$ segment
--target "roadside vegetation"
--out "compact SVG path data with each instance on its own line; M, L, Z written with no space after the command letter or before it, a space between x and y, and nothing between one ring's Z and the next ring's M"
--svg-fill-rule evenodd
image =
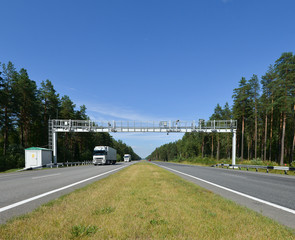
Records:
M216 159L212 158L207 158L195 157L197 158L181 159L174 159L168 162L171 162L185 164L191 165L206 166L210 167L217 164L232 164L232 160L230 159L222 159L218 161ZM247 160L241 161L240 159L236 159L236 164L245 165L269 166L279 166L279 164L275 162L258 160ZM284 174L286 173L282 170L269 169L268 173L280 174ZM257 172L255 168L250 168L247 170L247 168L242 168L236 171L242 170L246 171L253 171ZM294 175L295 177L295 171L287 171L287 175ZM257 171L260 172L267 173L266 169L262 169L258 168ZM294 161L292 165L286 164L284 165L287 166L294 167ZM228 168L224 166L223 168Z
M295 166L295 162L293 162L295 150L295 56L292 52L284 53L274 62L260 79L254 73L250 79L241 77L237 88L233 89L233 107L226 103L223 107L217 104L209 120L228 120L233 119L237 120L237 156L241 161L254 159L258 160L274 162L280 165L289 164ZM217 159L231 159L232 133L213 133L195 132L193 133L186 133L181 140L175 142L169 143L157 148L148 158L164 161L170 161L176 159L182 159L188 161L199 157L204 158ZM199 125L204 124L204 119L199 119Z
M33 212L10 221L6 224L0 226L0 239L24 239L28 240L43 239L295 239L294 230L289 229L272 220L246 208L240 206L213 193L183 179L163 169L148 162L141 162L124 169L119 172L42 206Z
M23 168L19 168L15 169L11 169L1 172L0 173L11 173L16 172L22 169Z
M86 113L87 106L83 105L78 108L67 95L61 96L57 93L51 81L47 79L41 82L41 86L37 86L36 82L29 78L29 74L26 69L22 68L18 71L10 61L6 64L0 62L0 171L3 171L14 168L23 168L25 165L25 153L24 149L30 147L39 147L48 148L48 123L49 119L65 119L90 120ZM59 133L58 142L58 162L74 161L83 161L92 159L93 149L95 145L104 145L113 147L117 150L118 156L118 161L123 160L123 155L126 153L132 154L132 159L140 159L140 157L134 152L132 148L121 141L116 141L109 133L85 133L81 134L71 133Z

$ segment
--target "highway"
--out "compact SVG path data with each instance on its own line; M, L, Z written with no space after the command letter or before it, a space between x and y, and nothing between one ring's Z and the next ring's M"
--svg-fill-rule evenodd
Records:
M295 227L295 177L282 175L242 171L180 164L163 162L152 162L155 164L178 175L183 178L220 195L258 212L294 229ZM135 163L135 161L130 163L117 163L116 165L96 166L91 165L81 166L29 171L5 174L0 174L0 225L13 217L32 211L42 204L96 181Z
M252 209L283 224L292 228L295 228L295 177L276 174L250 172L237 170L217 168L188 165L163 162L155 162L153 163L205 188L237 203Z
M55 199L76 189L96 181L120 170L127 166L136 163L135 162L125 163L120 162L115 165L109 165L97 166L89 165L73 167L57 168L40 170L26 171L14 173L0 174L0 224L4 223L9 219L15 216L18 216L31 211L43 204L51 200Z

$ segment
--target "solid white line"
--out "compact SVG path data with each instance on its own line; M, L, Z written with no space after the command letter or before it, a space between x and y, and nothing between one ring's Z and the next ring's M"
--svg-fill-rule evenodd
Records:
M32 179L38 179L48 177L59 175L61 174L59 172L58 174L54 174L41 176L37 177L32 177Z
M153 163L156 165L167 169L184 175L195 179L211 185L225 190L236 194L253 200L270 206L283 210L292 214L295 214L295 210L278 205L261 199L245 194L219 185L205 180L179 171L166 167Z
M0 208L0 212L4 212L5 211L13 208L24 204L38 199L46 196L63 190L74 186L85 182L93 179L107 174L118 170L123 168L127 166L123 166L123 167L118 168L101 174L88 178L72 184L56 189L39 195L33 197L28 199L23 200L19 202L9 205L5 207Z

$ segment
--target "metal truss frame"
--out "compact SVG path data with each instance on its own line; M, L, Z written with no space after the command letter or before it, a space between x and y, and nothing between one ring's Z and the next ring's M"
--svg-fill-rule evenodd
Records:
M49 146L53 151L53 157L54 163L57 163L57 133L62 132L121 132L126 133L130 132L163 133L180 133L193 132L216 133L233 133L232 140L232 164L235 165L236 151L236 138L237 120L213 120L207 121L200 119L196 125L196 121L188 122L178 120L174 121L104 121L96 122L88 120L55 119L49 121Z

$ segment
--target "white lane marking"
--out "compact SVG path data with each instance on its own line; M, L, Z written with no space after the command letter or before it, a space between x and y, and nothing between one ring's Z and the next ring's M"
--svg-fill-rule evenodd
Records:
M225 187L219 185L205 180L179 171L166 167L153 163L156 165L167 169L184 175L195 179L206 183L211 185L228 191L236 194L253 200L279 209L282 210L283 210L292 214L295 214L295 210L278 205L261 199L236 191L229 188Z
M58 174L54 174L41 176L37 177L32 177L32 179L38 179L42 178L56 176L61 174L59 172Z
M46 196L66 189L74 186L85 182L93 179L107 174L118 170L124 168L128 166L124 166L119 168L100 174L89 178L88 178L72 184L56 189L39 195L33 197L28 199L23 200L19 202L9 205L5 207L0 208L0 212L4 212L5 211L13 208L24 204L38 199Z

